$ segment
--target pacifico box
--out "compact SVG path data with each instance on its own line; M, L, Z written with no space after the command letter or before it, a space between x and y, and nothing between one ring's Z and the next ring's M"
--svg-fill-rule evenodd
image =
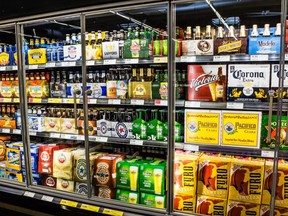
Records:
M56 188L57 190L61 190L70 192L74 192L75 182L73 181L71 181L63 179L57 178Z
M28 80L26 85L26 89L28 97L31 98L45 98L49 97L49 85L47 80Z
M32 49L28 50L28 63L29 65L38 64L43 64L47 63L46 53L46 49L44 48L38 48L36 49Z
M44 179L44 186L55 188L56 188L57 182L57 178L55 178L52 176L45 176Z
M134 204L139 204L140 197L140 193L136 192L132 192L127 190L117 189L116 192L116 200L120 200L120 201L129 203Z
M224 146L238 147L253 148L260 148L260 136L262 116L262 112L252 112L230 111L222 111L222 122L221 145Z
M221 102L226 101L226 65L188 65L188 95L187 100L206 101L216 101Z
M145 163L145 161L138 159L134 158L136 159L126 159L117 163L117 178L116 180L117 184L117 188L122 189L133 191L139 191L139 178L140 164Z
M201 195L205 195L215 197L226 199L228 195L229 191L229 187L230 167L231 157L229 156L211 153L207 153L200 156L199 161L198 181L197 190L197 194Z
M265 160L260 158L244 157L240 157L234 156L231 161L230 180L229 200L236 200L236 201L252 203L257 204L261 204L261 200L263 193L264 170Z
M151 194L145 193L142 192L141 195L140 204L142 204L150 207L159 208L165 208L166 206L166 195L163 195L163 196Z
M95 158L94 176L95 186L104 186L112 188L115 188L116 186L116 164L124 159L124 156L122 155L112 155L108 154L106 155L105 155L96 159Z
M219 145L220 143L220 139L221 117L221 111L203 110L187 110L186 108L185 113L185 143L199 144L214 145Z
M162 160L152 160L151 162L142 164L140 166L140 173L139 171L140 177L140 191L142 192L146 192L151 194L164 195L166 190L166 183L165 185L166 179L166 165L167 167L166 161Z
M222 216L226 215L227 204L227 200L225 199L218 198L200 195L197 198L197 202L196 213L203 215L222 215Z
M174 172L174 193L177 195L190 196L196 194L197 178L198 163L199 153L191 153L187 154L179 153L175 153Z
M268 92L270 85L269 86L270 80L270 64L229 64L228 67L228 71L227 94L227 101L248 102L265 102L269 100Z
M260 205L256 204L247 203L230 200L228 200L227 211L227 216L236 216L247 215L260 216Z
M95 196L100 197L98 198L113 199L115 198L115 195L116 189L112 187L100 186L99 187L95 187Z
M288 216L288 208L284 208L278 207L276 206L274 209L274 216ZM270 216L270 205L261 205L260 214L260 216Z
M38 173L43 174L52 174L53 172L53 154L55 150L59 150L59 146L53 145L40 145L39 148L39 152L38 169Z
M195 213L196 203L196 196L186 195L179 195L179 194L174 196L174 210L179 211L190 213Z
M271 78L271 88L269 88L275 91L274 96L274 98L273 96L275 102L277 101L279 94L279 89L278 91L279 85L279 77L281 76L280 65L278 64L274 64L272 65ZM284 102L288 102L288 65L286 64L284 68L284 79L282 97L282 101Z
M275 205L279 207L282 207L287 206L288 208L288 162L284 160L279 160L278 175L276 189L276 194ZM273 159L268 159L266 160L265 169L265 174L263 194L262 200L262 204L270 205L272 187L273 175Z
M276 115L272 115L271 122L271 133L270 131L271 136L271 140L269 143L267 140L269 132L269 126L268 128L269 119L269 115L265 114L262 117L261 137L261 148L264 149L274 149L277 142L276 137L277 117ZM286 143L286 133L287 117L286 115L282 115L281 117L280 134L280 143L279 143L281 151L282 150L288 150L288 146Z

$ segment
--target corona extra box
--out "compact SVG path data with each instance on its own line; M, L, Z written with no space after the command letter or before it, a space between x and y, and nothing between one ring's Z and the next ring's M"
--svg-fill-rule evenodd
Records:
M197 190L198 194L227 199L229 188L229 179L230 167L231 157L217 154L211 154L204 154L200 157L199 161L198 182Z
M220 125L221 113L220 111L200 110L185 110L185 143L200 144L219 145L220 141L219 139L220 137Z
M279 207L282 207L287 206L288 208L288 162L284 160L279 160L278 172L277 177L278 177L277 181L276 190L276 198L275 205ZM270 204L272 188L273 174L273 161L272 159L268 159L266 160L265 169L263 195L262 200L262 204L270 205L268 204Z
M221 135L222 141L221 145L238 147L253 148L259 148L260 144L260 134L262 114L261 112L256 112L226 111L222 111L222 131Z
M227 201L228 200L224 199L212 197L200 195L197 199L197 204L196 213L202 214L205 215L222 215L222 216L226 215Z
M261 204L261 200L263 192L264 168L265 161L264 159L248 157L237 157L233 157L231 162L229 194L229 199L232 200L257 204Z

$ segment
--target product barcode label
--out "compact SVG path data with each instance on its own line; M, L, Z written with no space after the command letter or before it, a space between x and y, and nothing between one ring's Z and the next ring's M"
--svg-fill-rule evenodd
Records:
M124 212L114 210L110 209L106 209L106 207L103 211L103 215L104 214L115 216L123 216L124 214Z
M82 204L80 208L81 209L95 212L99 212L100 208L101 207L95 206L84 204Z
M138 64L139 63L139 59L125 59L125 64Z
M24 194L24 196L32 198L35 196L35 193L29 191L25 191Z
M15 129L13 129L13 134L21 134L21 130Z
M167 56L165 57L154 57L154 63L167 63L168 61L168 57Z
M96 142L108 142L108 137L104 137L96 136L95 139Z
M130 139L130 144L133 145L143 145L143 140L138 140L132 139L131 141Z
M201 107L201 103L197 101L185 101L185 107L192 108L196 108L194 107L198 108Z
M10 133L10 129L4 129L3 127L2 132L5 133Z
M116 59L105 59L103 62L103 64L107 64L111 65L112 64L116 64Z
M74 100L72 99L63 99L63 103L74 103Z
M48 98L48 103L57 103L61 104L62 103L62 99L60 98Z
M18 70L18 66L12 66L12 70Z
M12 100L16 103L19 103L20 101L20 99L19 98L15 98Z
M183 149L187 151L197 151L198 153L199 149L199 146L196 145L184 144Z
M108 99L108 104L112 104L117 105L121 104L121 100L119 99Z
M165 106L169 105L168 104L168 101L166 100L155 100L155 101L154 105Z
M72 62L67 62L67 66L76 66L76 62L74 61L70 61Z
M88 99L88 103L91 104L97 104L97 99Z
M95 61L86 61L86 65L89 66L95 65Z
M66 200L61 200L60 203L62 205L68 206L76 208L78 204L77 202Z
M55 67L56 65L56 63L54 62L48 62L50 63L46 63L46 67Z
M250 60L253 61L268 61L269 56L267 55L250 55Z
M29 135L32 136L36 136L37 133L33 131L29 131Z
M274 158L275 152L271 150L267 150L266 152L266 150L262 150L261 152L261 156L267 158Z
M0 67L0 71L5 71L6 69L6 67L2 67L4 66Z
M60 138L60 135L62 134L58 133L51 133L50 136L50 138Z
M230 61L230 55L224 55L222 56L213 56L213 61L216 62L226 62Z
M228 102L226 106L228 110L229 109L243 109L244 105L243 103L238 103L230 102L232 103Z
M41 199L41 200L49 202L52 202L54 198L50 196L43 195Z
M180 62L196 62L196 56L181 56L180 58Z
M144 100L135 99L131 99L131 105L144 105Z
M32 70L30 69L38 69L38 65L30 65L29 64L28 69Z

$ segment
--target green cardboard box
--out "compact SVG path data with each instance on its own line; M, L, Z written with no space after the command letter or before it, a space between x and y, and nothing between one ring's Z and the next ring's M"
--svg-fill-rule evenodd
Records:
M138 192L134 192L126 190L117 189L116 192L116 200L121 200L119 201L135 204L139 204L139 198L140 200L139 194Z
M166 170L166 161L162 160L153 160L149 163L143 164L140 165L140 191L152 194L163 195L165 194L165 190Z
M133 158L135 159L128 159L121 161L117 163L117 172L116 176L117 176L116 182L117 188L122 189L133 191L139 191L139 180L140 164L145 163L145 161L144 160Z
M151 194L145 193L141 193L140 205L141 204L146 205L150 207L163 208L167 207L166 206L166 195L162 196Z

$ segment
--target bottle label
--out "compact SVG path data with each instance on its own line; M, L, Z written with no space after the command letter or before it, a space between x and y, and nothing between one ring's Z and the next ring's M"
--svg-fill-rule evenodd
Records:
M102 45L103 59L118 59L119 57L119 41L114 41L112 42L103 42Z
M159 92L161 99L165 100L168 99L168 83L166 82L162 82L161 81L160 86Z

